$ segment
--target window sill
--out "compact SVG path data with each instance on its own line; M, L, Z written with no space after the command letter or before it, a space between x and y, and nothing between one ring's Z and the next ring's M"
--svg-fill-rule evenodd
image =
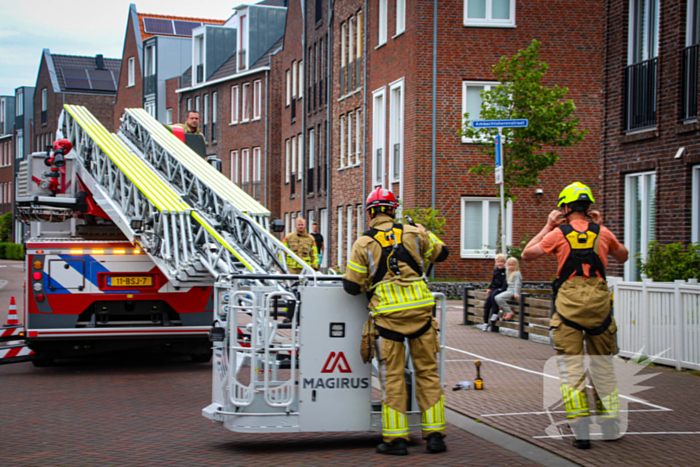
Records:
M393 37L392 35L392 39L395 39L400 36L404 34L405 33L405 29L401 31L396 33Z
M241 124L246 123L247 123L251 120L247 119L243 119L245 120L241 120L240 124L241 122Z
M256 117L251 120L252 121L257 121L261 120L261 117Z
M132 85L127 85L126 87L127 89L130 88L134 87L136 85L134 84L130 84Z
M463 25L465 27L469 27L492 28L504 28L508 29L509 28L513 29L517 27L515 24L498 23L492 22L486 22L476 23L464 22Z
M233 122L229 123L229 126L233 126L238 125L239 122Z
M375 51L376 50L382 47L388 43L386 42L386 41L379 44L375 47Z
M659 135L657 127L653 127L651 128L641 129L628 132L624 135L618 138L618 143L621 144L631 143L644 140L650 139L657 138Z
M700 127L700 123L698 123L697 119L690 119L692 120L687 120L676 126L676 134L692 132L697 131Z
M323 25L323 19L322 19L317 22L316 21L315 28L317 29Z
M461 252L460 257L462 259L494 259L496 255L496 252L494 252L488 251L483 253L465 252Z
M337 99L337 102L340 102L360 92L361 91L361 87L360 87L349 93Z
M360 163L354 163L356 164L348 165L344 166L337 169L338 172L354 168L358 167L362 164Z

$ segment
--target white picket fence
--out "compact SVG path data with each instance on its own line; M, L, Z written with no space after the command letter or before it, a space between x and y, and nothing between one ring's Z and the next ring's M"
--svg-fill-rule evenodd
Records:
M695 278L688 281L678 280L673 283L663 282L654 282L650 279L646 279L641 282L619 282L614 285L614 314L618 327L617 338L621 357L633 357L640 354L652 358L659 363L677 367L700 370L700 285Z

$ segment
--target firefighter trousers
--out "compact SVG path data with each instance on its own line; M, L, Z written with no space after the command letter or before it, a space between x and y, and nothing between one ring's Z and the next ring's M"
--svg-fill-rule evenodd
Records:
M407 393L405 377L406 354L404 342L399 342L381 337L377 341L377 357L379 367L382 396L382 420L384 441L389 442L398 438L409 439L409 429L407 415ZM438 374L436 354L440 350L437 335L437 325L433 324L431 328L421 336L407 340L413 366L416 386L415 393L422 416L421 421L423 438L434 432L445 433L444 398Z
M615 352L615 338L616 326L614 317L609 327L603 333L594 336L568 326L559 319L554 320L550 332L556 353L557 364L560 375L560 389L567 417L571 420L590 416L590 411L586 386L586 373L590 376L595 402L595 413L598 418L617 420L619 415L619 396L612 358ZM586 352L589 356L587 369L584 355L584 342Z

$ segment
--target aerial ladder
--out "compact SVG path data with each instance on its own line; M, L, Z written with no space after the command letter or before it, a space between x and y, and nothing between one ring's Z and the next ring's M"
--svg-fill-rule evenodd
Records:
M363 431L381 429L381 407L372 397L372 372L376 365L363 365L359 352L361 329L367 318L367 299L362 296L350 296L344 292L338 275L319 275L292 252L271 232L284 228L278 221L270 222L270 212L185 145L142 109L126 109L118 134L109 133L86 108L66 104L60 124L60 136L72 143L68 175L74 177L73 193L38 196L28 188L46 172L25 166L27 173L22 201L24 218L46 223L48 218L73 223L87 211L102 214L116 226L128 243L145 255L166 279L170 290L206 289L213 299L206 329L213 348L213 401L201 414L235 432ZM421 425L414 393L409 402L409 420L412 425ZM43 244L28 249L27 269L44 253ZM287 256L304 265L299 275L287 274ZM445 297L438 293L440 323L445 323ZM411 388L413 379L409 362L406 381ZM442 376L444 357L441 351L439 367ZM27 294L39 294L32 283Z

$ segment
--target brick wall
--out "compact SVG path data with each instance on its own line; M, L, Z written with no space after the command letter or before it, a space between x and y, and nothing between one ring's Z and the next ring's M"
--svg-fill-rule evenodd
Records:
M129 13L127 24L122 56L121 68L119 76L118 91L115 101L113 112L113 127L115 132L119 128L121 124L120 120L125 108L139 108L143 107L143 87L142 70L138 52L138 43L134 31L134 27L139 28L132 24L132 15ZM128 86L128 58L135 57L134 72L134 86Z
M15 158L14 152L13 139L11 135L0 137L0 214L4 214L12 211L12 201L14 198L14 182L13 162Z
M655 128L626 134L623 127L624 97L624 70L628 62L629 2L616 2L609 0L606 3L609 14L607 21L606 46L607 64L605 70L606 87L605 96L605 140L601 182L604 199L605 224L614 231L622 242L625 237L625 180L627 175L647 171L655 171L656 224L652 234L661 244L691 241L692 168L700 162L700 125L696 122L681 122L681 51L685 45L686 0L674 0L661 2L658 65L656 79L657 118ZM608 268L615 274L622 275L622 266ZM681 158L673 158L681 147L686 148Z

